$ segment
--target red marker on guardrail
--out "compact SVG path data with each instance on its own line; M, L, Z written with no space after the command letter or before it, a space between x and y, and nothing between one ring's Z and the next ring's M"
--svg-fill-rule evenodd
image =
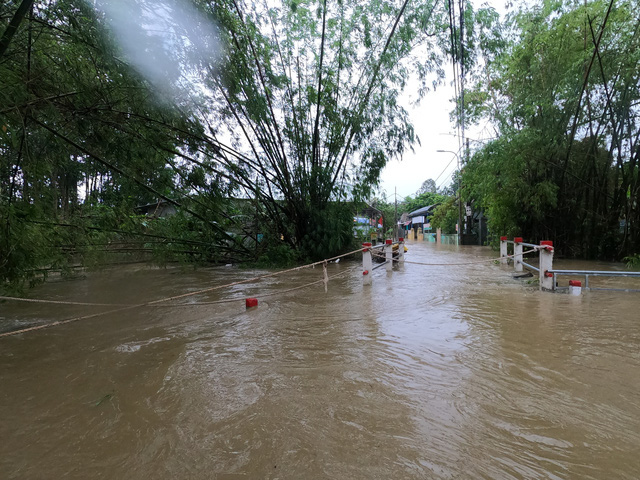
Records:
M569 283L569 294L572 295L577 296L581 295L582 284L581 281L575 280L570 280Z

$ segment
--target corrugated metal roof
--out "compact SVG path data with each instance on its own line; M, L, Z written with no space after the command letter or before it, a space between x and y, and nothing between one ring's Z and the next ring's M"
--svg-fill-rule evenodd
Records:
M407 214L411 217L424 215L429 212L432 208L436 206L438 204L434 204L429 206L423 207Z

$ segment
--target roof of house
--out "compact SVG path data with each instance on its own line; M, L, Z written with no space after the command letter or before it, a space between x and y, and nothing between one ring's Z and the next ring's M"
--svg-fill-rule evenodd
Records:
M434 204L429 206L423 207L414 211L409 213L409 217L420 216L430 212L431 209L437 205L438 204Z
M158 207L156 206L163 205L170 203L163 199L158 200L148 204L142 205L138 205L133 208L138 209L144 209Z
M361 209L361 213L365 214L369 216L378 216L382 214L381 210L368 204L367 204L366 208Z

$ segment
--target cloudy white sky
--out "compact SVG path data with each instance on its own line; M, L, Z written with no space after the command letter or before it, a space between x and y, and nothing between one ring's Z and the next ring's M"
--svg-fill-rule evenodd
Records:
M448 150L457 152L459 148L459 134L450 120L449 114L453 107L452 67L450 61L447 66L448 78L438 88L427 93L418 106L411 106L417 95L410 85L405 91L403 104L410 113L413 125L421 143L414 145L414 152L408 151L401 161L392 160L382 172L379 196L392 200L396 191L400 198L415 194L425 180L434 179L439 188L448 186L457 167L456 157L451 153L440 153L436 150ZM177 75L175 60L166 54L161 42L154 48L154 43L146 44L142 40L149 42L148 36L142 34L142 30L153 26L156 38L166 37L180 45L186 39L208 55L219 48L212 48L214 33L196 27L191 22L200 15L193 8L189 0L164 0L157 5L165 5L164 9L144 9L135 2L127 0L95 0L95 5L108 13L113 28L126 54L141 72L147 76L158 89L166 84L170 86ZM466 136L476 142L484 142L494 134L483 126L468 131ZM497 9L499 13L505 14L505 0L471 0L476 8L488 5ZM167 5L171 5L173 14L170 18L163 14ZM172 87L166 87L166 92L175 95L179 93ZM196 26L208 25L207 21L200 21Z
M440 153L436 150L448 150L457 152L459 148L458 131L450 120L449 114L453 107L451 101L455 95L448 79L446 85L440 86L434 91L429 92L417 108L408 107L408 100L404 106L409 110L416 133L420 140L420 144L414 144L414 152L407 151L401 160L394 160L388 163L381 175L381 193L391 200L396 190L399 197L413 196L425 180L430 179L436 180L437 186L442 187L450 184L452 175L457 167L456 157L451 153ZM476 135L475 131L466 133L471 136Z
M454 91L452 86L453 72L450 63L447 68L447 78L442 86L429 92L422 100L418 107L412 108L409 105L412 98L410 87L405 92L405 107L410 113L413 125L421 143L414 146L415 152L408 151L401 161L395 160L390 162L382 172L380 186L381 196L386 196L389 201L393 200L396 189L399 199L406 196L413 196L425 180L430 179L437 180L437 187L445 187L450 184L452 175L457 168L455 155L448 153L438 153L437 150L449 150L457 152L459 148L458 132L448 116L453 108ZM465 136L475 145L488 141L494 135L490 125L484 124L466 131ZM506 13L505 0L475 0L475 7L490 5L502 15Z

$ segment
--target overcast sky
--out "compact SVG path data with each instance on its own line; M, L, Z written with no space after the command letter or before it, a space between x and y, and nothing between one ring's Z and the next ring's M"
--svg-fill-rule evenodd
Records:
M448 150L457 152L459 148L458 133L448 116L453 107L452 67L450 61L447 66L447 78L442 85L426 94L417 108L410 105L416 100L416 87L412 88L410 82L403 95L401 102L409 112L417 135L422 143L414 145L415 152L408 151L401 161L395 160L388 163L381 176L380 195L392 202L396 188L400 198L415 194L425 180L434 179L439 189L448 186L457 167L456 156L451 153L438 153L437 150ZM191 45L201 49L205 58L218 48L211 48L213 40L207 43L206 38L216 36L196 26L209 24L206 22L188 23L199 18L189 0L163 0L156 3L165 7L143 10L145 23L141 24L140 12L135 9L134 3L127 0L97 0L96 5L107 12L122 47L136 67L157 87L176 96L179 92L175 87L175 75L166 75L176 68L178 60L167 53L175 54L177 49L165 49L161 41L149 43L149 38L141 32L151 24L157 27L154 34L160 41L162 32L179 45L186 37ZM484 142L493 135L492 131L482 127L469 129L466 136L474 141ZM505 13L505 0L471 0L476 9L484 5L494 6L501 15ZM167 5L171 6L172 16L162 15ZM185 89L192 92L197 88Z
M454 90L451 84L453 77L452 67L449 61L446 81L434 91L430 91L422 100L419 107L410 108L410 102L415 99L409 86L405 91L403 104L410 114L416 133L420 139L422 145L414 145L415 154L408 150L401 161L396 160L389 162L382 172L380 186L381 196L386 195L388 201L393 201L395 188L400 199L406 196L413 196L425 180L430 179L436 180L438 188L449 186L452 175L457 168L456 157L450 153L438 153L437 150L449 150L457 152L459 148L458 132L451 121L449 115L453 107ZM478 127L469 129L465 135L472 143L485 142L494 136L490 125L484 124ZM502 16L505 12L505 0L477 0L473 2L476 8L482 5L492 5Z

